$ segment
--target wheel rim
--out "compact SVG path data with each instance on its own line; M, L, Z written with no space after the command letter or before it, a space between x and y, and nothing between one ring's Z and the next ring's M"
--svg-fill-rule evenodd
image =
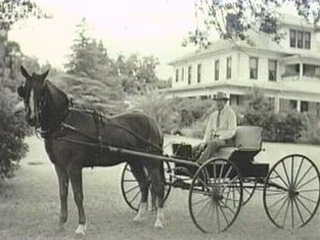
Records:
M123 197L125 201L132 210L138 211L141 200L141 194L138 182L132 173L130 166L127 162L123 169L121 177L121 189ZM168 197L171 190L171 185L167 183L172 181L171 168L168 162L164 162L165 187L164 192L164 203ZM147 202L148 209L151 209L156 204L152 203L152 193L151 180L149 179L149 183L148 204Z
M319 172L315 164L308 158L302 155L295 154L284 157L273 166L267 177L263 192L263 200L266 213L273 224L280 228L289 229L293 229L304 226L312 219L316 212L320 202L320 177Z
M212 159L204 163L197 171L192 181L189 193L189 212L194 223L201 231L209 233L224 231L232 225L239 213L242 203L242 182L239 169L233 163L228 160L222 159Z

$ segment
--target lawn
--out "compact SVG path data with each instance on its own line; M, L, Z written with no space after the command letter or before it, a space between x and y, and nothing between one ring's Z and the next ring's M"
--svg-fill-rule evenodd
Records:
M318 210L313 220L306 227L291 231L278 229L268 219L264 211L261 192L257 192L248 204L243 207L235 223L225 233L210 235L201 233L193 224L189 215L188 204L188 191L173 189L165 206L165 228L161 230L153 229L154 214L150 213L144 224L136 224L131 221L136 214L126 204L122 197L120 189L120 176L123 165L110 168L96 168L84 170L84 181L85 209L87 214L88 224L87 233L84 239L146 240L158 240L177 239L192 240L196 239L251 240L260 240L264 239L273 240L279 239L314 240L319 239L320 231L320 210ZM69 220L64 231L58 231L59 207L58 185L54 169L45 154L42 141L33 137L26 140L30 146L30 151L26 158L21 161L21 167L14 178L6 181L0 185L0 239L80 239L74 233L77 223L77 211L71 195L69 193ZM266 143L262 146L265 150L256 157L257 162L268 162L272 165L283 156L293 153L299 153L304 154L313 160L320 168L320 146ZM184 139L170 136L166 138L166 143L185 141L197 142L197 140Z

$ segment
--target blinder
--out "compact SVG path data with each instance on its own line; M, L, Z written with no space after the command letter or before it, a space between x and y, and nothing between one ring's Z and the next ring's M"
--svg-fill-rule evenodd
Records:
M18 94L20 97L25 98L26 97L26 93L25 88L22 84L21 86L19 86L17 90Z

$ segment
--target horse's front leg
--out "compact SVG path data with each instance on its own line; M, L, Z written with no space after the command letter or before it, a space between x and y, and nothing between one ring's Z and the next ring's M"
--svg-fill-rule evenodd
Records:
M60 166L55 165L55 169L58 177L59 184L60 204L60 229L61 230L63 229L64 225L67 221L68 217L68 206L67 202L68 198L68 191L69 179L67 173L64 168L58 167Z
M74 200L77 206L79 217L79 224L75 232L78 234L85 235L86 227L86 218L84 209L83 204L83 194L82 175L82 170L80 169L76 169L78 170L75 170L70 173L70 177L73 190Z

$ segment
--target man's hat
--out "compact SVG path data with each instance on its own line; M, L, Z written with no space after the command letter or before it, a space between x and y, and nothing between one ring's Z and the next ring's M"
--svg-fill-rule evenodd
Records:
M217 93L213 99L214 100L229 100L229 99L226 93L222 92L217 92Z

